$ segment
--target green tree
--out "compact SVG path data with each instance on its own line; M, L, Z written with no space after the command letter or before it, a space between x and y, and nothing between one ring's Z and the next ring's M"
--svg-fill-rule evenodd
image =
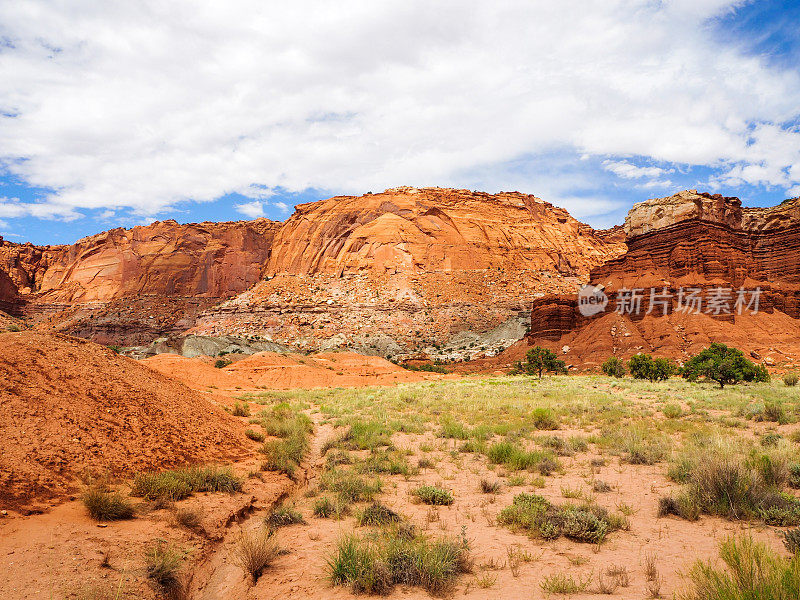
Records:
M617 357L610 357L601 365L602 372L608 376L620 378L625 376L626 370L623 361Z
M665 380L675 373L675 367L670 361L664 358L653 359L651 355L640 353L631 357L628 364L628 368L632 376L637 379L647 379L653 382Z
M556 373L566 373L567 369L564 361L558 359L556 354L553 351L537 346L526 352L526 360L517 364L517 370L533 375L537 374L540 379L545 371Z
M731 385L744 381L769 381L769 375L764 365L757 365L746 358L741 350L719 343L712 343L712 345L689 359L682 369L682 376L690 381L697 381L700 377L719 383L721 389L727 384Z

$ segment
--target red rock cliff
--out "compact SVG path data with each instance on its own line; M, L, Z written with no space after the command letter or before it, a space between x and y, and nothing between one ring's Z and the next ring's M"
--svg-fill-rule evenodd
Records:
M550 296L536 300L532 308L529 344L540 343L562 349L578 363L599 363L612 353L631 354L642 351L680 358L715 340L736 343L758 355L771 354L786 362L800 356L800 199L792 199L772 208L742 208L739 198L685 191L666 198L654 199L634 205L626 219L627 252L593 269L590 278L592 284L603 287L611 299L608 309L597 316L585 317L578 312L577 296ZM761 289L759 314L680 314L675 312L679 289L691 287L702 288L705 294L717 287ZM646 297L653 287L667 290L672 297L666 316L658 311L646 316L649 298L643 300L644 310L638 314L613 314L615 293L622 289L642 288Z
M535 197L518 193L491 194L440 188L419 189L405 187L359 197L342 197L301 205L276 235L267 273L319 274L421 272L446 272L500 268L548 270L567 276L587 275L590 268L619 252L619 242L603 240L593 229L577 221L565 211Z
M135 295L192 296L223 298L244 291L259 280L270 253L272 238L279 224L263 219L253 221L221 223L179 224L172 220L126 229L119 228L82 239L72 245L38 247L27 244L0 244L0 268L8 273L22 293L35 294L39 300L66 303L110 300Z

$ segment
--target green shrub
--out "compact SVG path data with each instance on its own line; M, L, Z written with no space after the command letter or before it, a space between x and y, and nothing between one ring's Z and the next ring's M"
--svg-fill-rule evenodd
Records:
M214 364L214 367L220 369L225 367L231 364L231 360L221 359L217 359Z
M247 429L245 432L245 436L254 441L261 442L265 441L265 436L263 433L256 431L252 429Z
M111 492L99 487L91 487L84 492L81 499L89 514L92 518L98 521L106 521L123 520L133 518L135 511L132 503L118 492Z
M789 552L796 555L800 552L800 528L794 528L783 532L783 539L784 545Z
M612 518L604 508L594 505L587 504L579 506L569 505L560 507L553 505L542 496L523 493L515 496L512 504L501 511L497 518L499 524L526 531L531 535L544 539L555 539L563 535L575 541L598 544L602 542L608 533L627 526L624 519Z
M667 404L662 408L662 412L667 418L674 419L683 416L683 409L679 405L675 404Z
M636 354L629 359L628 368L632 376L637 379L647 379L653 382L665 380L675 373L676 369L670 361L664 358L653 359L651 355L647 354Z
M784 384L789 387L793 387L797 385L800 379L800 375L796 373L786 373L783 377Z
M539 430L555 430L559 428L559 422L552 410L548 408L543 408L539 407L534 409L531 414L534 427Z
M741 381L769 381L769 375L765 367L753 363L747 359L741 351L721 343L712 343L710 347L705 349L688 360L681 371L682 376L690 381L697 381L700 377L717 382L722 389L727 384L735 384Z
M545 371L555 373L566 373L567 371L565 362L557 358L557 356L553 351L537 346L536 346L527 351L525 361L515 363L514 370L516 372L526 373L532 375L537 374L540 380Z
M800 597L800 554L795 554L789 559L784 558L764 544L754 541L751 537L743 536L738 538L732 537L725 540L720 546L720 557L727 568L719 569L711 562L697 561L688 573L690 588L683 596L684 600L786 600Z
M230 468L226 467L206 466L156 472L140 473L135 476L132 487L131 495L153 500L172 501L180 501L195 492L223 492L232 493L240 491L243 483L241 478L235 476Z
M602 372L608 376L612 377L621 378L625 376L626 370L623 361L617 357L609 357L601 366Z
M454 498L452 492L439 487L428 485L423 485L413 490L411 494L420 499L423 503L431 505L450 505L454 502Z

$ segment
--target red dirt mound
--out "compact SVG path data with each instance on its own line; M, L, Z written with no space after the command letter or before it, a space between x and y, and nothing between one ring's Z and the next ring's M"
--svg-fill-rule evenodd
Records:
M252 385L283 389L300 388L308 389L330 387L355 387L375 385L387 385L442 377L441 375L408 371L380 357L369 356L348 352L331 352L308 356L297 354L282 354L271 352L262 352L236 362L224 368L224 371L234 373L239 377L248 379Z
M246 454L242 423L225 413L201 394L128 358L116 355L109 349L86 341L55 334L22 332L0 334L0 508L30 509L34 501L57 499L74 492L78 477L88 474L130 475L136 471L171 467L191 463L217 461L239 458Z
M165 353L146 358L141 362L156 371L184 383L192 389L205 390L211 387L227 390L253 387L252 383L247 379L223 369L216 368L207 362L199 358L189 358L179 355Z

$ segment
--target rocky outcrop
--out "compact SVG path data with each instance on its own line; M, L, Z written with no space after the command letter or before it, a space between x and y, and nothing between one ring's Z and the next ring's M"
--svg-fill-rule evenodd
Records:
M181 225L174 221L165 221L127 229L118 228L82 239L69 246L39 248L29 245L12 245L5 248L2 268L16 277L18 286L24 291L45 301L71 303L109 300L134 295L150 295L224 298L242 292L258 281L269 256L273 236L279 224L263 219L245 222L207 223Z
M259 336L304 349L353 348L385 356L427 348L443 352L443 356L467 356L498 351L520 327L511 326L493 335L464 336L464 332L485 333L517 320L538 294L570 292L588 278L589 270L624 250L620 229L598 232L571 217L567 212L533 196L516 193L495 194L436 188L398 188L359 197L338 197L303 205L283 224L260 219L246 222L187 224L165 221L131 229L114 229L65 246L38 246L0 242L0 267L20 290L24 313L49 329L125 346L144 346L156 338L187 333L214 336Z
M603 289L610 299L607 309L595 315L584 316L579 309L577 295L536 299L531 310L531 331L527 339L529 344L549 344L555 348L569 347L568 355L578 364L597 363L613 353L654 352L679 359L711 341L735 341L760 356L773 354L776 340L800 332L800 200L792 199L772 208L742 208L740 199L691 191L635 204L625 221L627 252L591 270L590 283ZM698 315L691 311L681 311L680 293L691 288L698 290L705 303L720 289L724 289L728 307L717 312L705 304ZM619 291L641 289L641 311L615 313ZM742 300L749 303L752 298L750 291L759 290L758 314L749 314L753 307L736 307L739 289L746 290ZM787 340L785 361L800 357L800 337L793 342ZM652 288L666 301L648 314ZM615 340L623 330L628 334Z
M0 270L0 310L10 313L15 312L19 299L17 289L14 283L8 275L4 271Z
M472 356L498 351L500 342L492 338L461 336L465 332L488 332L518 317L538 294L573 291L587 278L590 268L618 254L624 247L617 231L600 233L574 219L568 213L533 196L516 193L493 194L437 188L398 188L360 197L339 197L299 206L275 237L265 280L247 292L202 315L192 333L207 335L269 334L271 339L306 349L326 348L332 344L374 354L396 356L423 350L447 356Z
M605 241L589 227L577 221L565 211L535 197L518 193L489 194L462 190L402 187L360 197L336 197L324 201L301 205L276 236L267 272L271 275L282 273L338 275L361 273L381 274L454 272L493 269L526 269L551 272L563 276L586 276L590 269L618 251L618 243Z
M625 221L628 252L591 271L591 281L612 289L640 287L663 284L684 285L705 285L715 283L727 283L737 287L744 285L761 285L774 290L793 290L800 282L800 199L789 200L776 207L742 209L738 198L728 198L718 195L700 194L690 191L662 199L649 200L634 206ZM792 307L792 316L800 316Z

